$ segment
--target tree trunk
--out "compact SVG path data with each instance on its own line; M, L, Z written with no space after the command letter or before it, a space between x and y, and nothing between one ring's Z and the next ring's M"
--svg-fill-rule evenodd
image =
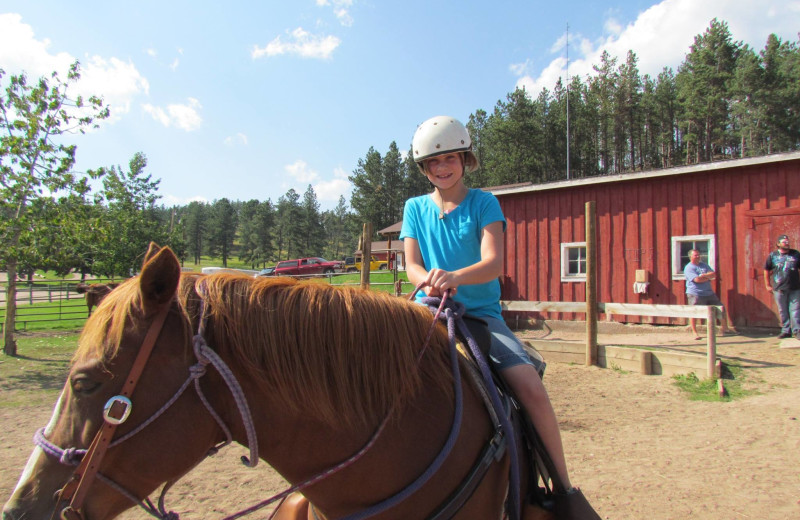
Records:
M3 332L4 339L3 353L12 357L17 355L17 347L14 336L15 328L16 301L17 271L17 265L16 260L9 260L7 264L7 270L6 305L6 313Z

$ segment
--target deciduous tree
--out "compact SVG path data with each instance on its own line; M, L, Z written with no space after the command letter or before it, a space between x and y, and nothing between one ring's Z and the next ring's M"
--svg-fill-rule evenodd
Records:
M4 246L0 250L0 262L4 265L8 275L6 314L4 329L4 353L16 356L16 343L14 338L16 311L16 280L19 261L25 254L24 248L32 241L25 237L36 228L35 216L29 210L39 201L59 193L86 193L88 189L87 178L72 171L75 160L76 147L62 142L64 134L84 133L85 129L96 126L96 122L107 117L109 113L99 97L71 96L70 89L80 78L79 63L75 62L70 67L64 80L55 72L30 84L26 73L10 76L0 99L0 216L0 240ZM6 73L0 68L0 82Z

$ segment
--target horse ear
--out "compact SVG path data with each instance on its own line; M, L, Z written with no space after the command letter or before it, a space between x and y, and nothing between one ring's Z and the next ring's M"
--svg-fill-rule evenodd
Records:
M178 287L181 271L178 259L169 247L158 249L151 255L154 246L159 247L151 243L139 280L139 284L144 306L146 310L162 305L174 297Z
M147 252L145 254L143 262L143 267L161 248L156 243L151 241L149 244Z

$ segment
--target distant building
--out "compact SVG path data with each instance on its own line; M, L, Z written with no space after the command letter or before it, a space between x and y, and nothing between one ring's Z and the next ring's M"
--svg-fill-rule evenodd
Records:
M527 184L486 188L498 197L508 223L505 235L505 265L502 283L504 300L553 301L585 301L585 202L596 201L598 302L669 304L686 304L683 270L691 248L698 248L720 277L712 284L736 326L777 327L778 321L772 294L764 289L762 270L767 255L775 246L776 236L786 233L795 249L800 242L800 152L781 154L636 173L596 177L538 185ZM681 323L675 319L614 315L613 320L632 322ZM582 315L551 313L543 317L553 319L583 319Z

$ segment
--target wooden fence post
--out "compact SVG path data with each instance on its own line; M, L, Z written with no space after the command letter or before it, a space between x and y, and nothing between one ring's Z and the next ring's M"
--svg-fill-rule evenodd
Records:
M596 267L595 201L589 201L585 203L586 265L586 332L587 336L586 366L597 365L597 322L598 308L597 304Z
M707 325L707 377L711 378L715 377L716 353L716 334L715 327L717 308L714 306L708 306Z
M372 230L372 222L367 222L363 224L362 239L362 263L360 285L362 289L369 289L370 283L371 246Z

